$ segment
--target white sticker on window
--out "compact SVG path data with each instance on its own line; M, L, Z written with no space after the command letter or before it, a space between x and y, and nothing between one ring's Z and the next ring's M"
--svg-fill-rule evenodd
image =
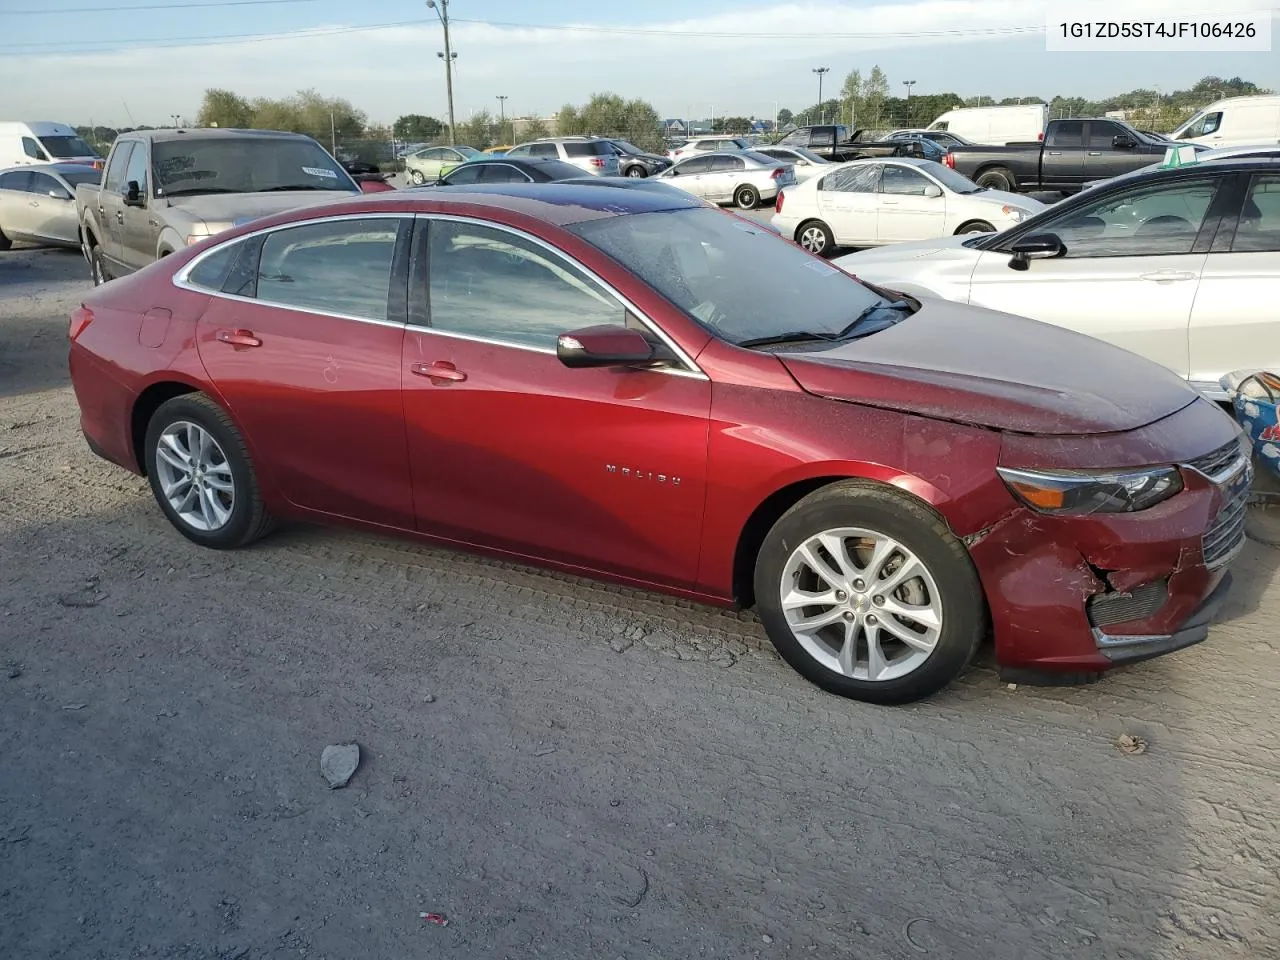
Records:
M833 267L828 264L818 260L807 261L805 266L810 269L819 274L825 276L840 272L837 268Z
M334 171L322 168L308 167L301 167L304 173L314 176L331 179L337 179L337 175Z

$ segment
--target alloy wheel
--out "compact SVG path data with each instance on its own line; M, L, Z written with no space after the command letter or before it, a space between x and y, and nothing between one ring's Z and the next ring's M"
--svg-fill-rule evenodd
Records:
M881 682L902 678L922 666L934 651L943 628L941 594L931 572L914 553L898 541L874 530L845 527L820 532L801 543L787 559L780 582L780 604L788 626L800 646L825 668L850 679Z
M802 231L800 237L800 244L806 250L814 254L823 252L826 246L826 237L822 228L815 225L811 225Z
M211 433L197 423L179 419L167 426L160 435L156 447L156 466L162 494L176 515L186 524L197 531L212 532L221 529L230 519L235 503L236 490L231 466L223 450Z
M642 178L645 174L643 169L637 166L633 166L627 171L627 176L635 178Z

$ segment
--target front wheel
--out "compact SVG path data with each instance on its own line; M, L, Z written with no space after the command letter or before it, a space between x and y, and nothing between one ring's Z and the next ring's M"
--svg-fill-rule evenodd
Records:
M12 240L0 229L0 251L6 251L12 248Z
M773 526L761 549L754 574L757 608L768 635L782 657L806 678L831 693L881 705L911 702L935 693L960 675L971 661L985 629L986 609L978 577L965 548L942 521L921 503L895 490L860 481L845 481L826 487L800 501Z
M957 235L962 235L979 234L995 232L994 225L984 221L974 221L964 225L957 231Z
M645 170L639 166L631 166L626 172L626 176L630 178L643 178L646 174Z
M425 175L420 171L415 169L410 172L410 181L415 185L421 185L425 183Z
M830 229L826 224L820 221L811 221L802 225L797 234L797 241L802 248L816 255L823 256L830 252L834 245L834 238Z
M106 271L101 251L101 246L95 242L90 248L88 257L91 269L91 275L94 286L100 286L108 281L110 278Z
M754 187L748 186L742 186L735 192L734 201L737 207L744 210L752 210L756 208L760 201L760 196L758 192Z
M174 398L159 406L148 426L145 440L146 470L156 500L172 524L187 538L203 546L220 549L244 546L266 534L273 522L262 500L256 474L243 438L226 412L204 393L191 393Z

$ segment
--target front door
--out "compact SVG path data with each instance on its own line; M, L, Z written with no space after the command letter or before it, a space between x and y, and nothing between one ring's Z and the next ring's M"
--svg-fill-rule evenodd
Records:
M128 270L135 271L147 265L156 259L159 230L159 221L151 209L152 201L148 198L151 180L148 159L149 154L145 146L140 145L134 149L125 172L123 191L126 195L131 184L137 183L140 199L138 204L127 203L121 198L118 219L121 259Z
M74 198L62 183L49 174L32 169L28 186L29 195L27 209L31 212L30 233L39 239L69 243L76 243L78 234L78 224Z
M888 162L884 167L880 180L879 209L877 219L877 240L882 243L927 239L945 235L946 199L934 182L912 167ZM928 196L930 186L934 188L935 196Z
M666 179L670 179L673 184L694 195L708 200L706 191L708 186L707 182L713 159L709 156L696 156L677 164L662 176Z
M995 249L982 254L972 277L970 303L1057 324L1105 340L1163 364L1186 378L1189 374L1188 328L1215 218L1208 217L1219 181L1208 178L1137 187L1082 206L1040 225L1036 232L1057 234L1065 243L1065 257L1032 261L1024 271L1010 269L1010 254Z
M111 153L98 196L97 221L102 232L99 240L102 254L108 262L108 267L114 275L125 273L122 251L122 240L125 216L123 198L126 171L135 152L145 155L147 146L137 141L122 140L117 142Z
M230 287L240 298L213 297L198 325L199 354L212 381L285 497L300 507L411 530L413 517L401 395L404 258L396 258L397 243L407 244L411 218L341 218L285 228L266 234L257 257L251 254L244 287Z
M579 327L617 323L648 329L609 291L584 270L526 235L471 221L419 221L415 263L420 271L410 284L411 319L403 356L404 395L417 522L423 532L596 570L688 587L696 582L706 482L710 382L689 370L568 369L555 357L556 336Z
M868 246L877 243L877 226L878 186L884 163L861 163L843 167L823 177L817 188L819 214L832 230L837 246Z

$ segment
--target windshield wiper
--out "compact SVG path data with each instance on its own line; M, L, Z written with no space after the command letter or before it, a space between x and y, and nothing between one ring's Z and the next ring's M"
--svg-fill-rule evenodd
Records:
M819 341L835 341L836 336L808 331L793 331L774 335L746 339L737 343L739 347L748 348L794 342Z
M243 192L234 189L223 187L214 187L187 188L178 190L165 190L163 196L166 197L185 196L205 194L215 194L234 193Z
M307 184L305 185L283 185L260 189L254 192L300 191L338 189Z
M909 311L913 309L912 305L903 299L896 301L884 301L871 305L863 310L837 334L831 339L843 339L854 333L858 327L872 315L883 310L905 310Z

